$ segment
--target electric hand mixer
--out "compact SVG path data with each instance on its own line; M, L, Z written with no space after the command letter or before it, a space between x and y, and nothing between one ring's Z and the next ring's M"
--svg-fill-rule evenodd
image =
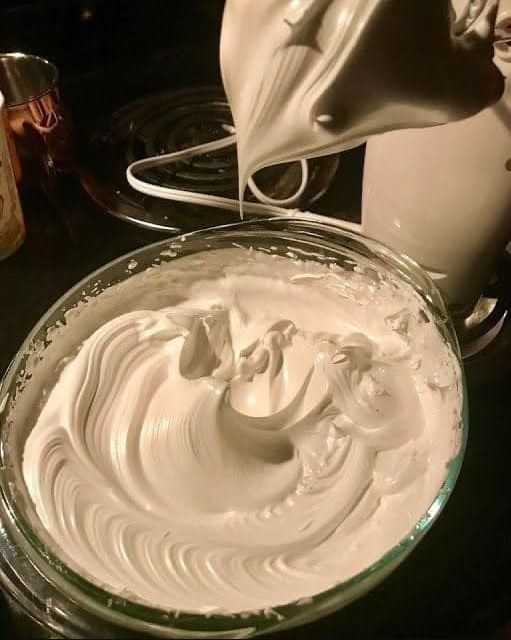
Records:
M221 64L224 83L236 128L224 139L175 153L139 160L127 169L128 180L134 188L149 195L229 209L256 216L297 215L291 208L308 185L307 159L346 150L378 134L396 130L423 129L463 120L472 121L472 117L502 99L504 79L494 60L494 42L502 43L507 35L495 30L499 7L499 0L437 0L433 2L414 0L226 0L221 41ZM407 183L406 166L400 165L400 178L394 170L392 189L382 187L375 177L388 174L398 156L386 153L386 135L370 140L368 158L378 157L366 170L362 231L411 255L429 269L440 273L439 283L451 304L464 296L466 273L462 285L454 281L457 263L442 269L422 259L424 251L415 250L413 241L405 241L399 229L407 224L392 217L392 202L399 199L399 182ZM151 184L136 176L140 171L237 143L239 171L240 201ZM259 191L252 177L260 168L298 160L302 168L302 181L297 193L283 201L273 200ZM422 211L413 215L413 191L401 219L422 221L407 231L424 246L429 217ZM242 202L247 184L261 203ZM444 213L437 203L438 216L429 218L438 227ZM377 203L391 192L380 216ZM439 138L449 126L432 129ZM329 219L331 223L353 228L352 224ZM299 212L300 216L318 218L317 214ZM438 234L430 233L431 241L438 243ZM485 283L477 280L477 294ZM472 296L466 308L470 310L475 301ZM404 139L405 148L415 147ZM427 141L428 130L420 132ZM414 153L421 154L417 144Z

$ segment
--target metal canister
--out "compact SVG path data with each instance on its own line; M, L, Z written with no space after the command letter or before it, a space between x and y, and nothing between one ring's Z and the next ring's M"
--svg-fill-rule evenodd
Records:
M25 229L22 211L15 179L15 167L19 167L15 150L9 131L4 106L4 96L0 92L0 259L7 257L21 245L25 236Z
M58 84L59 75L58 70L52 62L37 56L20 52L0 53L0 90L4 95L7 117L22 171L16 177L18 184L41 187L49 196L56 190L61 175L71 172L73 168L72 147L72 126L70 114L61 100Z

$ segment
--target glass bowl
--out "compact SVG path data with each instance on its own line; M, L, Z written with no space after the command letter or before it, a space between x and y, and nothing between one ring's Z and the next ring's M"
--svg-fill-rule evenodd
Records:
M97 325L115 314L115 296L109 296L109 288L142 272L149 274L144 286L149 282L157 264L206 250L239 246L259 248L285 256L291 250L314 252L318 260L334 261L348 270L363 269L367 276L388 270L404 285L413 289L461 366L461 358L453 327L440 294L426 273L412 261L371 240L333 225L308 219L287 218L241 223L203 230L154 244L126 255L104 266L74 287L52 306L31 332L11 364L0 386L0 540L0 581L14 608L31 619L47 637L118 638L138 637L197 638L245 638L310 622L346 605L372 588L396 568L414 548L429 529L444 506L455 484L464 454L468 428L465 387L459 389L462 405L458 437L459 449L449 466L444 482L431 506L405 538L360 574L312 598L272 609L263 614L205 615L182 613L151 608L105 591L77 574L57 558L34 525L38 521L21 476L19 452L36 418L46 389L57 375L62 357L73 353L86 336L81 333L77 319L100 300L103 306ZM133 308L140 307L140 297L133 301ZM60 340L51 341L56 330Z

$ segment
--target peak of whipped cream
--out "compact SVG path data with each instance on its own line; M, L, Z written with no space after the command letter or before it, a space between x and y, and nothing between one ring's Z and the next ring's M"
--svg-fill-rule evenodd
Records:
M24 446L23 476L41 523L63 560L91 580L114 593L161 608L205 613L255 611L310 597L362 571L409 534L432 503L445 478L449 461L457 453L460 412L460 377L456 359L419 297L403 282L304 259L280 257L260 251L232 248L181 258L112 287L87 304L52 341L61 349L62 369ZM77 353L68 336L85 336ZM50 359L48 377L55 371Z
M498 1L494 0L470 0L457 14L449 0L226 0L221 39L221 64L224 84L233 114L237 135L241 193L252 173L269 165L333 153L357 145L370 135L400 128L432 126L468 117L497 101L503 92L503 78L492 61L494 29Z

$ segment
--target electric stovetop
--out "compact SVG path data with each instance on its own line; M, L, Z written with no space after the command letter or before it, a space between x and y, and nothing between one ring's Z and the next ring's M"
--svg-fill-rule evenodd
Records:
M276 636L282 640L322 638L511 638L511 611L509 521L511 498L511 420L511 375L505 373L497 354L491 357L492 379L475 375L470 386L470 436L465 462L456 488L441 518L409 558L380 586L343 610L317 622ZM217 44L222 6L222 0L146 0L142 3L118 3L111 0L85 0L18 2L9 1L0 8L0 41L4 50L27 50L55 60L62 72L62 92L74 117L78 139L78 158L85 163L89 141L111 114L131 101L161 92L220 85ZM89 195L75 175L64 181L52 200L32 190L22 193L28 231L27 241L17 253L0 264L0 370L4 370L33 324L62 293L91 271L123 253L163 237L162 232L141 228L109 214ZM341 158L335 191L318 202L323 211L354 218L359 209L363 151L354 151ZM39 636L29 623L13 620L4 604L0 604L0 637L26 638ZM210 211L187 219L187 225L204 226L222 222Z

